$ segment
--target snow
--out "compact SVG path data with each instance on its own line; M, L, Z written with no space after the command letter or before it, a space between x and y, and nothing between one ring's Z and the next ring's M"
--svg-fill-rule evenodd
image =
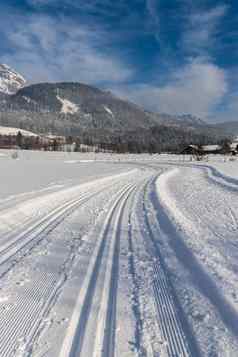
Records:
M0 92L2 92L6 94L14 94L17 90L21 88L25 85L26 81L20 74L15 71L5 64L0 64Z
M203 148L203 150L208 151L215 151L221 149L221 146L219 145L204 145Z
M64 98L62 98L58 95L57 94L57 98L61 103L62 104L61 113L68 114L74 114L78 112L79 110L79 106Z
M106 112L109 113L113 118L114 116L114 114L111 110L111 109L106 106L103 106Z
M4 150L0 162L0 276L0 355L7 357L13 356L50 357L89 356L110 357L114 355L125 357L146 356L172 357L225 356L234 357L238 355L238 302L237 287L238 256L237 233L238 229L237 172L237 162L224 161L224 157L209 158L209 162L184 161L176 155L117 155L105 154L19 151L19 161L11 158L12 151Z
M232 178L237 180L238 183L238 161L236 160L234 161L228 161L211 163L210 165L215 169L225 178Z
M37 105L37 102L34 100L26 96L22 96L22 97L28 104L33 103L36 105Z
M29 97L23 96L23 98L28 104L32 101L31 100Z
M173 169L160 177L157 182L157 189L160 201L172 225L176 228L173 239L166 248L168 261L172 253L173 257L169 264L176 277L174 282L179 295L183 296L182 302L184 310L188 315L202 350L202 355L207 356L212 352L216 351L217 355L237 356L238 344L236 338L238 332L236 328L238 319L236 311L238 307L237 300L237 253L236 248L238 220L237 192L230 189L229 184L221 186L207 179L206 172L200 168L181 168ZM186 301L183 300L186 294Z
M37 194L38 190L53 189L59 185L66 187L82 183L88 180L98 178L116 173L124 172L128 169L128 165L118 163L109 165L104 161L102 155L95 163L95 154L91 155L75 153L56 152L24 151L19 151L19 160L12 159L12 150L0 150L0 154L4 155L1 159L0 199L5 199L16 196L35 192ZM66 161L71 161L71 164L67 164Z
M18 128L9 127L1 126L0 127L0 135L5 135L16 136L18 134L19 130L23 136L32 136L36 137L38 135L34 133L29 131Z

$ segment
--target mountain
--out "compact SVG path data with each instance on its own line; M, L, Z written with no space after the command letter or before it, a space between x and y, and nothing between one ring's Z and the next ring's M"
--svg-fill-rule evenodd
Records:
M209 125L203 120L195 116L188 114L184 114L186 115L180 115L176 116L176 118L179 122L179 123L184 126L201 127Z
M154 113L150 113L154 118L155 121L160 124L165 124L170 126L181 127L188 129L194 129L201 128L209 126L205 121L195 116L189 114L179 115L171 115L163 113L162 114Z
M165 150L169 148L177 149L184 144L194 143L199 144L215 143L224 136L221 129L209 126L204 122L197 118L187 115L177 117L169 115L149 112L135 104L117 97L110 92L80 83L68 82L61 83L40 83L21 88L15 93L10 95L2 93L0 97L0 125L25 129L37 133L51 133L56 135L75 136L79 137L81 142L94 143L112 143L116 145L131 146L130 150L155 151Z
M35 129L41 131L50 130L54 132L61 132L65 130L69 132L70 128L76 132L82 129L95 129L122 130L132 130L136 128L147 128L156 124L151 116L141 108L134 104L116 97L108 91L103 91L94 87L79 83L41 83L22 88L16 94L9 96L0 102L0 112L4 113L4 117L8 112L11 118L18 112L16 120L20 120L22 124L26 120L31 129ZM42 125L41 118L45 117L45 129ZM9 123L14 126L16 123Z
M8 66L4 64L0 64L0 93L7 94L13 94L15 93L21 88L25 85L26 81L22 76Z
M224 133L230 136L230 135L234 137L238 136L238 121L231 121L222 123L214 124L213 126L214 128L222 130Z
M115 96L110 92L101 90L97 88L80 83L45 83L37 84L22 88L16 94L9 96L0 102L0 112L8 112L31 113L31 116L39 114L51 117L54 116L55 128L57 131L57 126L62 128L62 122L67 121L68 125L74 123L75 126L86 129L96 129L101 128L115 130L132 130L136 128L147 128L156 125L164 125L170 127L182 128L185 130L192 130L207 127L207 124L199 118L189 115L174 116L165 114L152 113L130 102L121 99Z

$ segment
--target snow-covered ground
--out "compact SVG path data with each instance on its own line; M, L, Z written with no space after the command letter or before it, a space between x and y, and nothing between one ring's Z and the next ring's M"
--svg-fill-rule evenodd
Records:
M238 281L237 277L238 267L238 243L237 239L238 227L238 185L235 187L229 183L211 181L204 169L198 168L175 168L161 176L157 182L157 188L166 219L163 215L166 234L162 239L164 244L163 253L173 277L173 282L179 296L183 309L188 317L202 352L202 356L227 356L234 357L238 355L238 298L237 293ZM225 174L225 164L222 168Z
M224 158L209 158L208 162L191 162L177 155L126 155L30 152L21 150L16 160L12 151L0 151L0 302L0 356L32 357L114 357L146 356L163 357L238 357L238 297L237 293L238 251L237 235L238 227L238 202L237 161L224 162Z
M61 112L61 113L68 114L74 114L78 112L79 111L79 107L74 103L73 103L70 101L66 99L64 99L59 96L55 97L59 100L62 105Z
M212 161L211 166L218 170L219 173L226 177L233 178L237 179L238 182L238 158L237 158L233 160L235 161L214 162L213 163Z
M26 136L35 137L38 135L34 133L29 131L17 128L2 126L0 126L0 135L4 135L17 136L18 132L20 131L22 135Z

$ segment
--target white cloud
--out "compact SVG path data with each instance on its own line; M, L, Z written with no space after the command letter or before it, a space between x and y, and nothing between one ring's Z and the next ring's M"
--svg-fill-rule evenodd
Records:
M109 0L64 0L26 0L28 4L34 8L38 9L38 10L43 8L52 7L60 8L60 10L65 8L69 8L72 12L72 9L79 10L84 13L90 12L94 14L99 14L109 16L113 15L118 15L118 10L123 9L128 9L128 4L127 0L117 0L116 2Z
M63 18L56 20L48 16L40 15L26 18L22 16L18 18L15 25L10 23L7 28L1 29L6 36L14 52L0 57L0 62L7 63L15 68L30 80L35 82L40 81L81 81L89 83L120 82L126 81L133 75L134 71L131 67L110 50L108 40L109 35L95 26L90 28L77 23L72 23Z
M158 86L147 84L139 84L137 87L123 88L117 92L122 96L129 96L134 102L154 111L175 114L188 113L205 118L210 116L214 111L217 105L222 101L228 90L227 78L225 72L217 66L202 59L201 57L190 61L189 63L179 70L175 72L170 81L165 85L160 87Z
M188 22L182 37L182 45L187 51L195 53L209 52L215 43L215 39L214 38L217 32L220 22L226 14L228 7L224 5L219 5L206 11L196 10L192 10L192 13L190 14Z
M209 11L205 12L192 11L189 22L185 29L181 45L182 52L186 49L196 54L196 58L194 58L173 73L173 60L171 61L168 72L165 77L169 76L165 85L161 86L150 83L144 83L127 85L126 83L135 81L135 69L111 49L113 42L110 33L95 25L86 26L79 22L75 23L64 18L58 19L44 15L18 16L14 13L14 22L0 15L0 28L2 35L7 37L8 45L11 50L7 54L0 56L0 62L8 64L27 77L30 82L47 81L78 81L98 85L106 85L120 95L130 99L150 110L173 114L190 113L202 117L212 117L219 105L229 93L226 72L213 63L209 55L209 50L220 21L228 10L226 6L218 6ZM160 27L160 20L157 7L158 3L154 0L146 0L147 10L153 21L158 39ZM82 0L64 0L63 4L75 3L78 7L86 6L95 11L104 0L90 0L86 3ZM54 4L58 0L27 0L34 6ZM237 110L236 101L232 100L226 108L230 113ZM126 2L122 0L117 3L123 6ZM110 4L111 0L106 0L106 4ZM160 75L155 73L155 77Z

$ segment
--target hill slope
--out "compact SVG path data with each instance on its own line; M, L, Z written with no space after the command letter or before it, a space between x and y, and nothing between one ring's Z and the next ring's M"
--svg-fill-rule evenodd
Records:
M11 94L15 93L21 88L25 85L26 81L21 75L12 69L8 66L4 64L0 64L0 93L7 94Z
M121 144L136 143L136 149L145 150L149 147L154 150L158 150L158 147L171 147L176 148L180 145L191 143L212 143L224 136L221 130L207 125L199 119L187 115L178 117L149 112L134 104L116 97L111 93L94 87L79 83L70 83L41 83L22 88L12 95L0 96L0 125L18 127L38 133L50 133L69 136L79 136L82 141Z
M66 119L68 124L74 124L74 128L89 129L100 128L116 130L125 128L130 129L139 128L146 128L150 126L154 123L153 119L142 109L133 104L115 97L111 93L99 90L99 89L78 83L61 83L53 84L46 83L42 84L38 84L23 88L14 95L8 97L8 99L0 103L0 110L6 112L32 113L36 122L38 114L43 114L55 121L55 130L62 130L62 124ZM47 119L45 123L47 131Z
M234 136L238 136L238 121L232 121L223 123L216 124L215 123L214 128L222 130L223 132L229 136L231 135Z

